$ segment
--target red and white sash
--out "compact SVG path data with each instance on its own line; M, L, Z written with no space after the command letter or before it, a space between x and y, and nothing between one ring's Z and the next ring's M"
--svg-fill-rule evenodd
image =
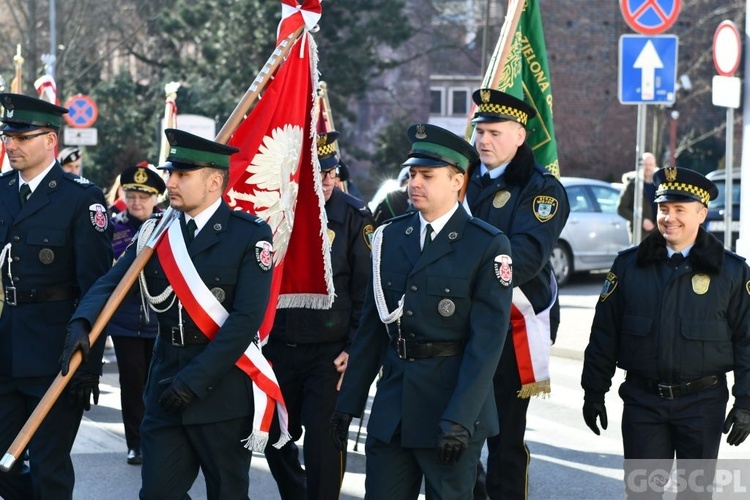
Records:
M192 319L204 335L213 341L229 314L201 279L188 253L179 223L172 223L164 239L163 237L156 248L158 259L177 297ZM288 431L288 415L280 388L272 368L255 342L251 342L236 364L244 372L251 378L253 383L254 407L253 430L246 443L246 448L260 452L264 450L268 440L268 434L274 413L274 407L278 412L281 431L280 440L273 445L280 449L290 438Z
M516 357L521 383L521 389L518 394L518 398L528 398L532 396L545 395L551 393L549 367L551 345L550 326L550 311L557 297L558 289L556 279L552 275L550 280L551 300L546 309L536 315L531 303L518 286L513 289L511 316L512 333Z

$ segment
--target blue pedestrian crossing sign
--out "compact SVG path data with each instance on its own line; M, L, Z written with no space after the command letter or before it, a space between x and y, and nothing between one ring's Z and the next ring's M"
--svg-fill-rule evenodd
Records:
M674 35L648 36L641 35L622 35L619 42L618 95L621 104L672 104L675 100L678 42L678 37Z

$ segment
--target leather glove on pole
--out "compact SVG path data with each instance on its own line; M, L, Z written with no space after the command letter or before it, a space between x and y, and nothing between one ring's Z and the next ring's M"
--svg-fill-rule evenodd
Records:
M727 441L729 445L737 446L744 442L750 433L750 411L733 407L730 411L725 421L723 429L723 433L728 434Z
M84 410L89 411L91 407L91 398L93 394L94 405L98 405L99 393L99 375L79 370L72 377L68 386L68 391L72 399L73 404L82 406Z
M62 354L60 360L60 366L63 377L68 374L71 357L76 350L80 350L83 357L83 363L87 362L89 357L90 347L89 337L90 327L87 321L82 319L78 319L71 322L68 326Z
M159 398L159 403L166 412L175 415L181 414L186 408L196 397L195 393L184 383L178 378L168 378L159 382L161 386L169 385Z
M469 431L461 425L447 420L441 420L438 425L437 450L437 458L439 463L445 465L453 465L459 461L464 451L468 448L469 438Z
M597 419L598 417L602 428L606 431L608 424L606 408L604 403L600 403L585 401L583 407L583 417L586 424L596 435L600 435L600 431L597 425Z
M349 427L353 417L351 415L338 412L334 412L331 417L329 424L329 434L334 444L335 448L339 451L343 451L347 448Z

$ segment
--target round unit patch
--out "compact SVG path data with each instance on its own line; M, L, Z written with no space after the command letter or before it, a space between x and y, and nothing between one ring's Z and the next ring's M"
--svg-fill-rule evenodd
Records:
M273 249L271 243L263 240L256 242L255 248L256 260L260 269L267 272L267 271L271 270L273 263Z

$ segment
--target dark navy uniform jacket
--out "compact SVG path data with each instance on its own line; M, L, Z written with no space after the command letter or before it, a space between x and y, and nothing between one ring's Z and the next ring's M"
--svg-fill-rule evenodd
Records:
M569 205L565 189L556 177L534 162L533 154L527 144L522 144L502 176L486 187L482 187L480 172L476 169L471 178L466 195L472 214L504 232L510 240L513 251L514 286L520 286L538 314L549 305L551 297L550 284L551 268L549 258L569 215Z
M196 424L220 421L252 415L253 407L251 379L234 364L253 340L264 317L269 298L272 271L259 264L255 245L260 241L273 242L270 227L262 220L239 211L234 211L223 201L217 210L188 247L188 252L198 273L207 287L224 298L220 301L230 315L212 341L200 345L172 346L171 330L178 325L178 307L176 302L165 313L158 313L159 329L145 390L146 412L153 417L185 424ZM83 299L72 319L84 318L90 321L96 317L110 295L136 257L136 245L131 245L110 272L97 282ZM159 383L176 376L198 396L180 416L168 415L157 402L168 383ZM156 255L153 255L144 269L149 293L154 296L162 293L169 283ZM185 331L193 331L197 328L185 309L182 310Z
M382 364L382 371L368 424L368 435L389 443L400 425L401 445L405 447L426 448L436 447L438 422L443 419L460 424L470 431L473 441L498 433L498 420L492 388L492 379L507 335L496 326L509 323L512 288L509 281L503 285L496 269L496 257L510 254L510 245L507 238L495 228L467 214L460 206L425 252L420 251L420 221L417 213L409 213L393 219L384 227L380 268L382 285L389 312L395 310L399 300L405 296L400 328L402 339L418 342L466 342L463 352L455 355L422 359L401 359L389 342L398 335L397 323L391 323L387 329L381 321L374 301L372 277L369 281L361 323L350 350L350 356L336 408L338 412L359 416L364 408L370 386ZM455 308L445 307L448 300Z
M733 371L735 380L733 391L738 408L750 409L750 269L742 258L726 250L716 238L701 228L685 263L675 270L666 263L667 255L665 240L659 232L652 233L640 245L621 252L616 259L607 277L596 309L589 342L585 352L582 385L588 401L604 402L604 395L609 390L616 366L645 378L670 383L678 383Z
M342 341L349 344L359 324L368 276L370 271L370 240L373 230L373 221L370 212L362 201L335 188L325 206L328 222L327 230L332 241L331 254L335 299L331 308L326 310L318 310L306 308L278 309L271 335L276 339L287 343L298 344Z
M62 353L67 324L78 300L100 276L111 267L113 258L111 243L112 231L102 190L85 179L63 171L59 164L55 164L28 199L22 209L19 198L19 174L12 170L0 176L0 242L4 245L10 243L12 283L21 298L32 292L40 297L53 292L65 299L37 301L11 306L5 303L0 318L0 373L16 377L54 376L60 371L59 359ZM104 340L103 335L81 370L100 374ZM2 280L4 288L11 285L7 257L2 263Z

